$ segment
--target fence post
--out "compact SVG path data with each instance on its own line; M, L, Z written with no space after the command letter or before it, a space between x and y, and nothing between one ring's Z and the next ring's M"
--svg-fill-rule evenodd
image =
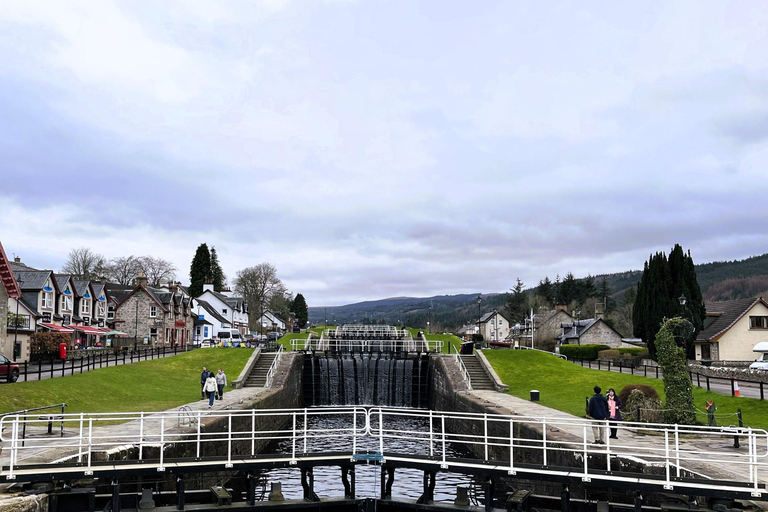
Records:
M706 377L706 385L707 391L710 391L710 380L708 374Z
M743 422L742 411L739 407L739 409L737 409L737 413L739 426L740 428L743 427ZM734 443L733 447L735 448L739 448L740 446L739 438L738 433L734 436Z
M734 396L735 396L735 391L734 380L736 379L732 378L730 379L731 389L731 395Z
M764 400L764 384L761 380L760 385L760 400Z
M701 388L700 379L700 375L697 371L696 375L697 379L697 387Z
M25 383L28 379L27 375L28 369L28 363L26 360L24 363L24 377Z
M659 368L657 365L655 368L656 379L660 378L659 377Z

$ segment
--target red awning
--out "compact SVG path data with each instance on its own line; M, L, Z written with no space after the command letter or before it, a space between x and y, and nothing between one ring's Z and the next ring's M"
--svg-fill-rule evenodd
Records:
M96 327L88 326L70 326L72 329L83 332L83 333L88 334L103 335L104 331Z
M74 330L64 326L61 326L54 324L41 323L40 325L48 329L61 332L74 332L72 331Z

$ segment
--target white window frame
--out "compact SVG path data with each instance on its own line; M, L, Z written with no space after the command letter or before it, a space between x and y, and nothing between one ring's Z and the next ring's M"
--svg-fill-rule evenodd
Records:
M90 314L90 300L85 299L87 300L82 300L80 305L81 307L81 316Z
M149 312L149 317L152 318L156 318L157 316L157 306L155 305L150 305Z
M102 302L98 302L97 305L98 316L103 318L105 315L105 304Z
M62 310L65 311L72 311L72 297L70 296L63 295L62 298Z
M52 292L43 292L42 301L42 308L51 309L52 309Z

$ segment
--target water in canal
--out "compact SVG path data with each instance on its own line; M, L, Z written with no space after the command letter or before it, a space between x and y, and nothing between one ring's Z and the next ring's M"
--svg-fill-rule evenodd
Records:
M340 467L319 467L314 469L315 492L320 498L345 497ZM423 491L423 472L413 469L396 469L392 497L413 500L419 499ZM263 472L267 494L270 482L281 482L285 499L302 499L301 474L299 468L280 468ZM437 472L434 493L435 501L452 502L456 496L456 486L463 486L472 489L476 488L473 478L466 475L447 472ZM357 497L380 497L381 470L379 465L356 465L355 472ZM413 436L404 435L386 440L384 454L391 453L421 455L429 455L429 440L420 441ZM352 441L348 438L328 437L324 438L314 438L308 441L307 452L324 451L341 451L352 450ZM352 416L325 416L309 417L308 424L311 430L323 429L329 431L349 428ZM397 418L389 421L387 426L401 431L413 431L428 432L429 420L425 418ZM379 450L378 438L362 437L357 440L357 453L368 451L372 453ZM272 444L267 451L272 453L291 453L293 447L290 439ZM445 457L468 457L467 453L448 443ZM296 451L302 452L304 448L301 442Z

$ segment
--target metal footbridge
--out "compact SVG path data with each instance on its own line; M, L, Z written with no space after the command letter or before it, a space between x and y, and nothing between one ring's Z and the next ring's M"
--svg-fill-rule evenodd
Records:
M426 493L430 475L444 471L482 476L488 479L504 477L657 492L763 500L768 496L768 434L764 429L692 426L620 422L618 440L607 438L605 444L592 444L592 427L607 428L606 422L575 419L444 412L410 409L347 407L303 409L135 413L63 414L55 419L63 425L63 433L22 438L22 432L42 431L48 421L8 415L0 420L3 462L0 482L41 482L95 477L116 479L151 474L179 475L226 470L255 470L279 467L297 467L310 474L316 466L338 466L354 475L355 464L376 464L382 467L382 498L390 491L396 468L414 468L424 471ZM622 440L622 434L629 431L647 436L655 442L640 446ZM263 448L275 440L283 447L281 453L265 453ZM739 449L731 447L735 437L740 440ZM463 456L452 455L457 447ZM402 439L409 440L404 450Z
M422 332L415 339L409 330L386 325L368 325L346 324L333 328L324 330L319 338L315 338L310 331L306 339L291 340L291 349L299 351L367 352L441 352L444 343L440 340L428 341Z

